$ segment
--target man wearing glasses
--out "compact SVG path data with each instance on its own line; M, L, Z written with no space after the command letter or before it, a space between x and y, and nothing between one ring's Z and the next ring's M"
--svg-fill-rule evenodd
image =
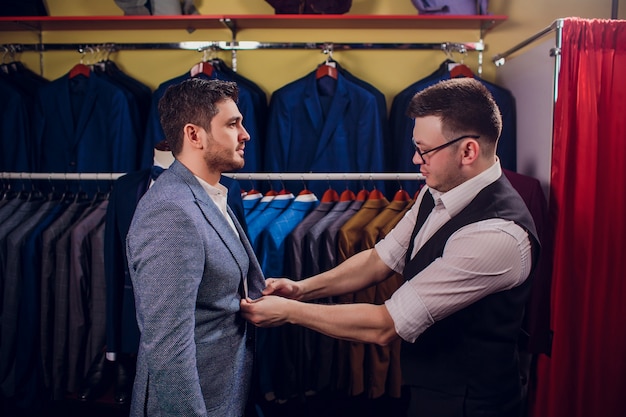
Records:
M429 417L518 417L521 409L521 393L517 352L517 339L531 282L527 279L538 257L538 242L533 221L523 201L503 174L495 151L501 131L501 114L489 91L477 79L463 78L443 81L415 94L406 113L415 120L412 140L416 151L412 159L426 179L414 206L390 233L372 249L357 254L331 270L298 282L285 279L268 279L263 299L241 301L243 316L258 326L276 326L285 323L298 324L339 339L384 345L402 338L402 378L410 393L408 416ZM402 273L406 281L383 305L363 304L323 305L304 301L352 292L384 281L395 272Z

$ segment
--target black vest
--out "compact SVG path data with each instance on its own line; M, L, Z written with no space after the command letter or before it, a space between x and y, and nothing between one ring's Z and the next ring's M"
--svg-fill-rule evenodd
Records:
M498 406L507 407L520 399L520 383L517 353L517 342L524 311L524 307L532 281L528 278L524 283L512 289L492 294L433 324L413 343L403 342L401 351L403 380L405 384L437 392L451 399L456 398L461 409L452 415L473 415L476 411L480 415L492 415L489 410L494 410L496 416ZM538 257L539 244L533 220L524 202L503 174L498 180L483 189L462 211L443 226L420 248L415 257L406 263L403 273L404 277L413 277L442 255L445 244L451 235L464 226L491 218L498 218L513 221L528 232L533 249L532 260L534 266ZM434 205L432 197L427 191L420 206L418 217L407 256L412 252L414 238Z

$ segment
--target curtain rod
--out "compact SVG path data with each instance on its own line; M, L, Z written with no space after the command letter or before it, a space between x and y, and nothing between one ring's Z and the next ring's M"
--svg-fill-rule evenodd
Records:
M500 66L504 65L507 57L521 49L536 41L550 33L554 31L558 31L560 32L563 26L564 19L557 19L549 26L506 51L500 54L496 54L492 59L492 60L496 66Z
M423 174L418 173L223 173L223 175L236 179L267 180L424 180ZM126 174L124 173L42 173L20 172L1 172L0 179L43 180L114 180Z
M195 50L201 52L206 50L223 51L270 49L318 49L325 50L330 47L333 51L342 50L392 49L401 50L438 50L464 53L468 51L484 51L484 45L483 41L462 43L454 42L424 43L336 43L328 42L294 43L244 41L190 41L175 43L113 43L91 44L61 43L17 44L4 44L0 46L8 52L18 53L28 51L41 52L59 50L75 50L81 53L91 51L95 52L99 48L108 48L112 51L127 50Z

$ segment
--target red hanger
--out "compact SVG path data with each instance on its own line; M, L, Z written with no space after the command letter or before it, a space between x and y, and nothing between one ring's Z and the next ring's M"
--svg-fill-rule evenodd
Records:
M345 189L341 194L339 198L339 201L354 201L356 198L355 194L350 190L349 189Z
M449 67L453 65L455 65L453 67L449 69L450 77L453 78L465 77L468 78L474 78L474 75L471 69L467 66L463 64L449 64Z
M71 69L69 73L69 77L70 79L76 77L76 76L81 75L88 78L90 76L91 70L88 66L81 63L77 64Z
M366 199L371 200L381 200L385 198L381 191L377 190L378 189L373 189L369 194L368 198Z
M361 189L358 193L356 197L356 200L359 201L363 201L367 200L369 195L369 191L365 189Z
M325 191L322 197L321 202L337 202L339 199L339 195L334 189L330 188L329 189Z
M204 74L208 76L209 78L212 74L214 69L212 65L210 63L206 62L200 62L196 64L191 68L190 73L191 77L194 77L200 74Z
M407 201L411 200L409 193L405 190L403 189L399 189L395 194L393 200L396 201Z
M274 190L270 190L268 191L263 195L267 197L271 196L274 196L279 195L277 194L279 193Z
M338 72L336 68L336 67L330 65L330 63L325 63L320 65L317 69L316 74L316 79L319 79L325 76L329 76L334 79L336 80L338 77Z

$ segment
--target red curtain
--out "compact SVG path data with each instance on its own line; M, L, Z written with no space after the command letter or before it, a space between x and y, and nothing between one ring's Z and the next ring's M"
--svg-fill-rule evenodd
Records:
M551 179L550 213L554 231L554 255L552 301L552 328L554 332L552 355L539 357L537 387L531 414L535 417L626 417L626 21L569 18L564 20L562 43L562 60L558 78L558 96L555 106Z

